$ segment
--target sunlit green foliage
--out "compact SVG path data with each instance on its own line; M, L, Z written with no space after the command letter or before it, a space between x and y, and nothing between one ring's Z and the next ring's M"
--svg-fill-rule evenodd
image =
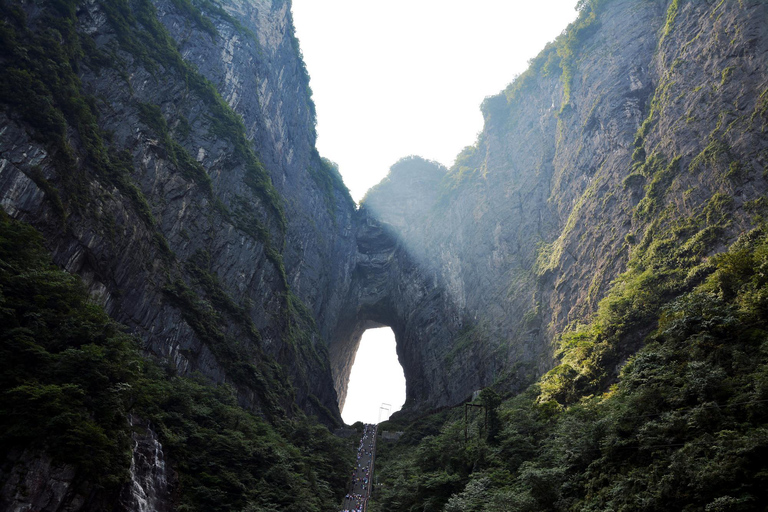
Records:
M768 235L759 229L741 237L728 252L709 259L710 269L686 291L643 311L638 293L659 291L650 274L635 283L628 283L613 305L603 306L601 319L569 338L572 363L555 371L546 381L503 403L500 415L503 427L495 445L473 436L465 444L463 417L453 412L437 416L431 429L403 439L395 446L384 445L379 474L382 484L371 511L418 511L661 510L745 511L758 509L768 501L768 341ZM640 314L656 326L641 349L624 364L615 384L583 388L573 375L609 371L595 354L589 336L626 321L626 314ZM480 421L477 417L468 428L477 430ZM631 333L624 331L622 339L631 339ZM437 480L451 485L429 485ZM636 304L622 303L631 296ZM554 385L555 395L545 388Z
M573 86L574 72L583 46L586 42L599 28L598 14L600 10L608 0L591 0L578 3L578 7L580 11L578 18L570 25L556 41L557 49L557 54L560 58L560 66L562 70L563 96L561 109L562 113L569 104Z
M658 46L661 47L666 38L670 35L674 28L675 23L679 10L680 4L680 0L673 0L670 4L667 11L667 16L665 26L661 38L660 38Z
M604 299L600 301L596 314L587 324L576 324L561 334L559 352L561 363L541 379L542 400L555 400L560 403L571 403L582 395L597 392L616 376L616 370L623 360L641 346L644 337L655 327L660 309L668 302L699 283L715 269L707 257L722 230L729 226L732 198L717 192L690 217L683 217L670 206L656 217L633 249L627 271L618 277ZM658 201L662 192L654 193L651 185L646 190L646 199ZM677 167L662 164L656 172L664 174ZM653 182L670 181L671 176ZM642 200L637 209L644 208ZM654 210L661 207L655 203Z
M668 165L664 165L663 161L656 155L652 155L640 168L640 173L651 180L645 187L645 196L640 202L635 209L634 216L639 219L650 219L662 207L664 196L675 177L679 172L679 156L672 160Z

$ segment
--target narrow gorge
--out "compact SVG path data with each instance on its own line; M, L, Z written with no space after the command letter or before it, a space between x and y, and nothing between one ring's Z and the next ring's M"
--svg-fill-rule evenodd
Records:
M768 211L768 4L761 0L581 0L578 18L505 89L482 102L484 129L449 168L417 156L405 157L356 205L336 167L316 150L315 107L288 0L5 0L0 7L0 330L2 368L0 408L0 509L20 511L175 510L337 510L344 496L354 446L338 435L352 362L365 329L391 326L407 383L405 408L384 429L405 431L401 441L382 443L381 478L370 510L760 510L766 505L767 416L761 403L768 400L765 215ZM457 411L479 390L488 421L471 423ZM649 418L673 417L674 428L635 422L626 411L634 407ZM705 462L732 468L727 476L709 468L691 477L684 468ZM661 445L665 463L649 470Z

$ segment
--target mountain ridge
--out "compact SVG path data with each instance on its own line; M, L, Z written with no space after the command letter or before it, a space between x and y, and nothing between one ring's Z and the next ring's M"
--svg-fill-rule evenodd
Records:
M717 270L709 261L765 218L767 142L766 5L758 1L688 2L684 1L600 0L580 2L580 17L501 93L482 102L485 125L475 145L464 149L450 169L417 157L405 158L355 207L334 165L315 150L314 110L308 78L292 25L289 1L73 1L3 4L0 133L0 203L8 216L37 228L56 264L82 279L92 298L142 342L143 353L167 366L174 392L209 405L221 399L223 416L253 415L268 422L266 437L306 447L307 414L328 427L339 426L352 361L363 330L375 324L392 326L408 387L403 419L459 404L484 387L512 395L539 381L543 402L565 407L616 382L628 358L642 346L666 304L705 282ZM181 468L192 458L162 429L157 434ZM233 390L234 404L206 385ZM159 424L169 420L148 403L147 410ZM320 435L326 454L342 455ZM33 463L28 453L16 459L20 468ZM301 456L283 464L309 464ZM203 374L202 388L188 382Z

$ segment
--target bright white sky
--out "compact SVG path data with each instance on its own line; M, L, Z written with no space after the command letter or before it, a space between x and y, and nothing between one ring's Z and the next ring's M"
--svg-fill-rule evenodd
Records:
M451 166L457 154L466 146L474 144L483 122L479 107L484 97L496 94L527 68L527 64L576 17L574 0L293 0L294 23L311 80L318 121L318 151L336 163L353 198L357 201L387 174L389 167L402 157L414 154ZM381 402L390 403L396 412L404 401L404 379L394 351L394 337L388 328L366 331L351 374L348 396L342 416L349 425L357 420L376 423Z
M293 0L294 22L311 80L318 117L318 149L321 155L339 164L341 173L354 199L358 202L367 190L386 175L390 166L402 157L414 154L437 161L449 167L463 148L474 143L483 126L479 106L484 97L496 94L527 68L527 61L535 56L576 17L574 0Z
M395 336L390 328L368 329L363 336L351 371L347 397L341 417L348 425L360 420L364 423L377 423L388 419L390 412L380 411L381 404L391 404L391 413L399 411L405 400L405 379L395 351Z

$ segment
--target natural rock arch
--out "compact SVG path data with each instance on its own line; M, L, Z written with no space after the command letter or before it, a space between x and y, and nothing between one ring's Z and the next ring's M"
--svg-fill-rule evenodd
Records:
M440 365L445 354L440 350L424 351L424 344L448 348L448 344L460 327L456 310L443 292L436 275L417 263L390 226L377 220L364 209L360 209L357 225L357 255L345 303L330 344L330 356L332 375L340 409L344 407L351 368L363 333L369 328L390 327L395 335L397 353L406 381L406 402L404 408L439 406L455 401L455 395L441 378Z

